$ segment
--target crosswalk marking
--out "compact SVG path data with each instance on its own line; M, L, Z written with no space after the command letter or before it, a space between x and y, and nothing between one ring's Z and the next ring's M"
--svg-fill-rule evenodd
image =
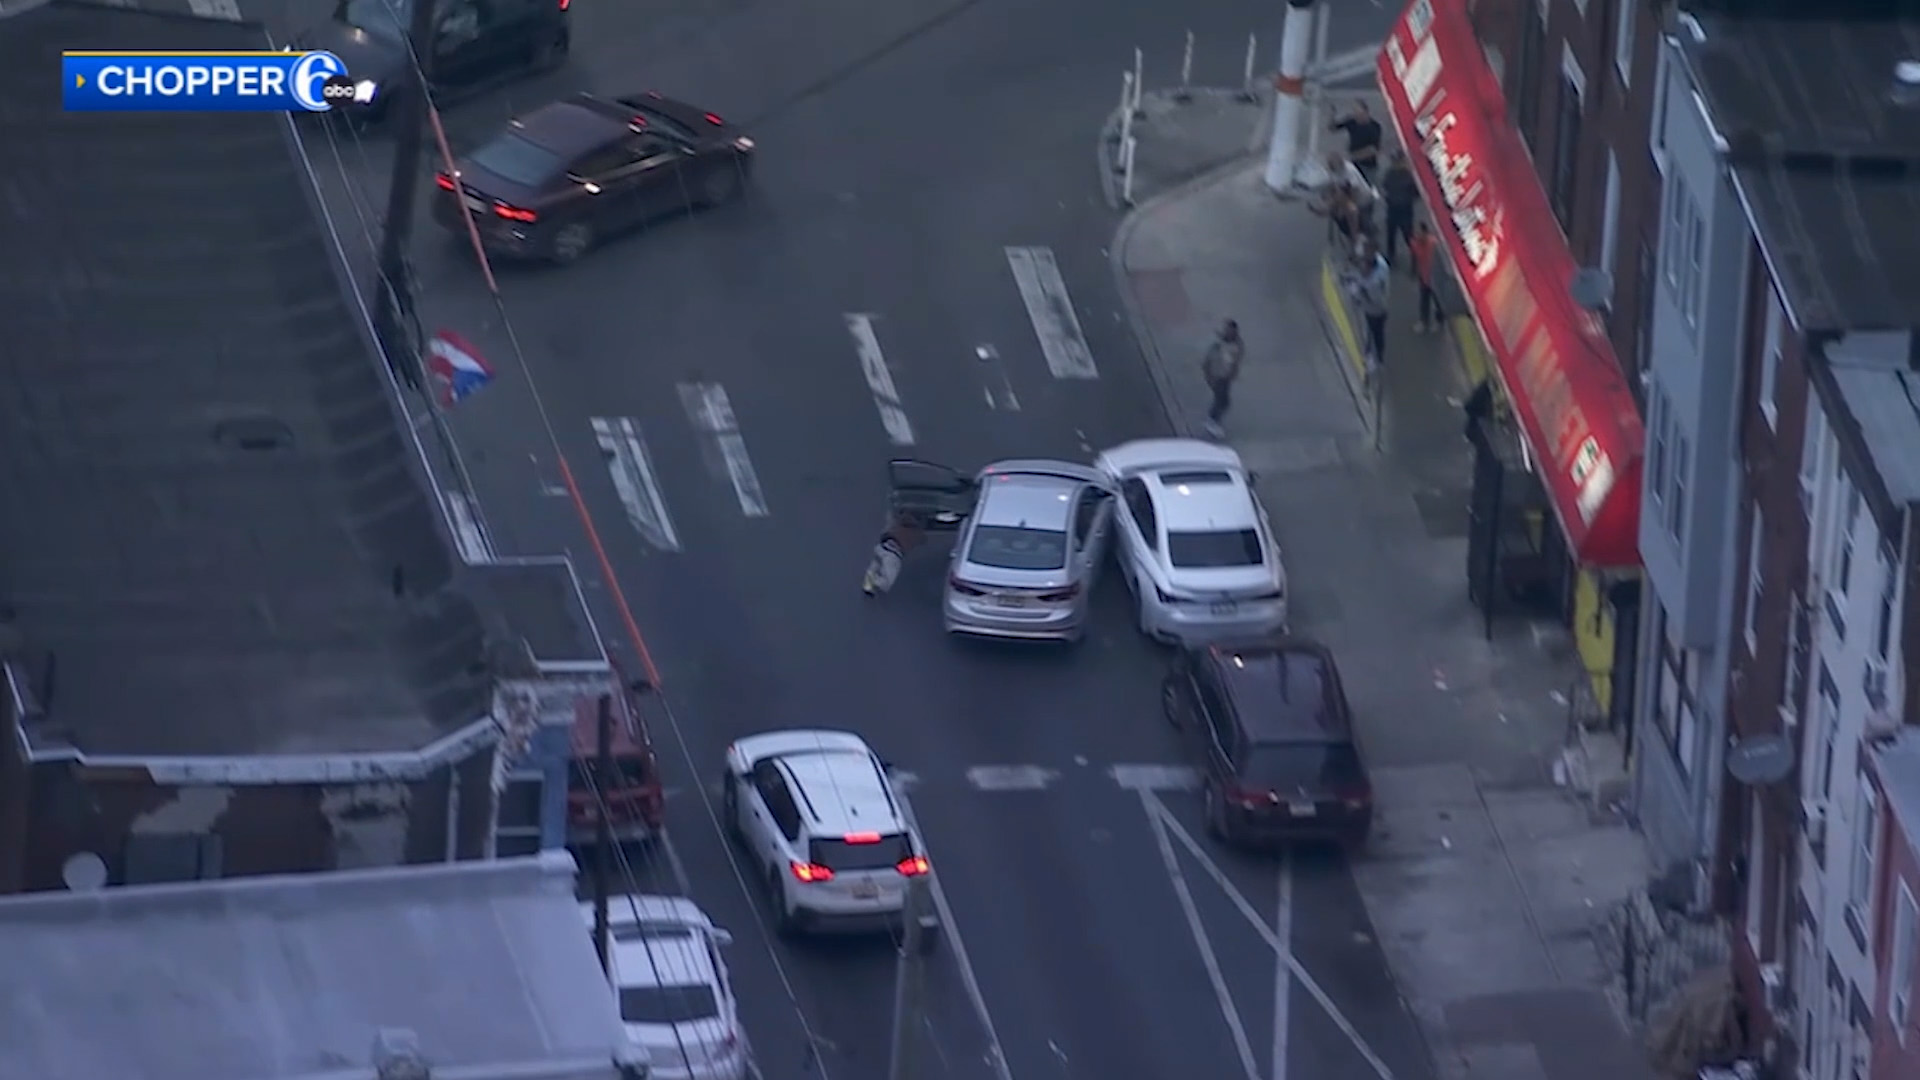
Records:
M679 385L679 392L685 409L695 428L703 432L717 456L718 468L730 482L742 511L747 517L767 517L770 512L726 391L720 384L688 383Z
M629 520L645 540L662 551L675 552L680 550L680 541L667 510L653 467L637 423L629 418L608 418L594 417L591 424L617 493Z
M1052 374L1059 379L1097 379L1098 372L1051 249L1043 247L1006 247L1005 254Z
M994 765L969 768L967 772L968 783L977 789L985 791L1030 791L1045 790L1058 775L1057 771L1034 765Z
M898 446L911 446L915 441L911 424L905 412L873 326L874 315L853 313L843 316L853 340L863 373L880 415L883 426L892 442Z

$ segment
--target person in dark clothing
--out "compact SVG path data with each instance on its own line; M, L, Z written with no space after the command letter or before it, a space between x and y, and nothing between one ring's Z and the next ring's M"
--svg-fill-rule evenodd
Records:
M1381 197L1385 207L1385 255L1390 265L1395 262L1398 244L1402 239L1411 243L1415 213L1420 198L1414 174L1403 152L1395 152L1390 154L1380 182Z
M1419 332L1437 331L1441 325L1441 307L1433 285L1437 242L1437 238L1427 223L1423 221L1416 225L1408 244L1413 274L1419 289L1418 315L1415 330Z
M1383 129L1379 122L1371 117L1369 109L1365 102L1356 102L1347 117L1330 125L1329 130L1345 132L1348 141L1347 156L1369 184L1375 183L1383 134Z

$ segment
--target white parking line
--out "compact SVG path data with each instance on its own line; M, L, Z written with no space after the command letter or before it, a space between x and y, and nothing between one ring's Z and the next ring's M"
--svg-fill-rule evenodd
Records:
M1164 826L1169 836L1178 839L1264 941L1284 963L1291 974L1325 1012L1329 1019L1348 1039L1380 1080L1395 1080L1394 1075L1320 985L1291 953L1290 942L1282 940L1273 926L1261 917L1200 844L1179 822L1155 793L1142 788L1138 793L1147 812Z
M645 540L663 551L676 552L681 549L680 540L671 520L638 425L630 418L613 419L594 417L591 424L617 493L629 520Z
M988 1039L990 1056L989 1065L996 1080L1013 1080L1002 1045L949 902L940 881L939 863L936 856L930 880L930 891L944 936L957 963L963 987ZM903 814L916 832L922 832L910 801L900 788L902 774L895 770L892 776Z
M693 425L705 434L718 452L722 467L733 488L742 511L748 517L769 517L769 509L724 387L708 383L691 383L678 386L683 405Z
M1044 247L1006 247L1005 254L1052 374L1058 379L1098 379L1098 373L1052 251Z
M1140 794L1164 864L1175 891L1223 1017L1231 1034L1247 1080L1261 1080L1238 1006L1228 988L1214 949L1172 845L1166 824L1148 802L1156 797L1143 789Z
M972 767L967 770L967 778L970 785L982 791L1037 791L1046 789L1058 775L1057 771L1034 765L991 765Z
M911 424L905 412L875 332L872 314L853 313L844 316L847 327L853 338L864 376L879 412L883 426L892 442L899 446L911 446L915 440Z

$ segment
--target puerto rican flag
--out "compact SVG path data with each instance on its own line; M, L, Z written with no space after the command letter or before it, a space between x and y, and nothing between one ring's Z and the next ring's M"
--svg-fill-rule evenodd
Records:
M427 367L434 384L436 396L441 407L450 407L469 396L492 380L494 372L473 346L451 331L442 330L435 333L428 346Z

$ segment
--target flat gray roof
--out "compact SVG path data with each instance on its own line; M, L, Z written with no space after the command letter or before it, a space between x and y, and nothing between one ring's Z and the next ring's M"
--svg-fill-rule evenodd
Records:
M1889 499L1898 506L1920 502L1920 372L1912 369L1912 334L1907 332L1851 333L1826 347L1824 358L1873 468Z
M274 1080L302 1077L371 1080L372 1048L381 1029L410 1029L428 1063L472 1080L511 1075L520 1080L611 1080L628 1040L581 918L571 857L557 851L534 858L18 896L0 901L0 1080Z
M259 26L57 1L0 19L0 188L9 211L0 300L0 618L11 616L25 644L24 672L45 715L27 725L35 746L71 746L92 757L235 757L396 753L421 748L487 717L491 700L483 619L459 588L444 522L336 256L286 117L272 114L66 114L59 99L61 49L245 50L267 46Z
M1904 727L1894 737L1870 748L1876 772L1888 801L1889 810L1915 852L1920 856L1920 732L1911 727Z

